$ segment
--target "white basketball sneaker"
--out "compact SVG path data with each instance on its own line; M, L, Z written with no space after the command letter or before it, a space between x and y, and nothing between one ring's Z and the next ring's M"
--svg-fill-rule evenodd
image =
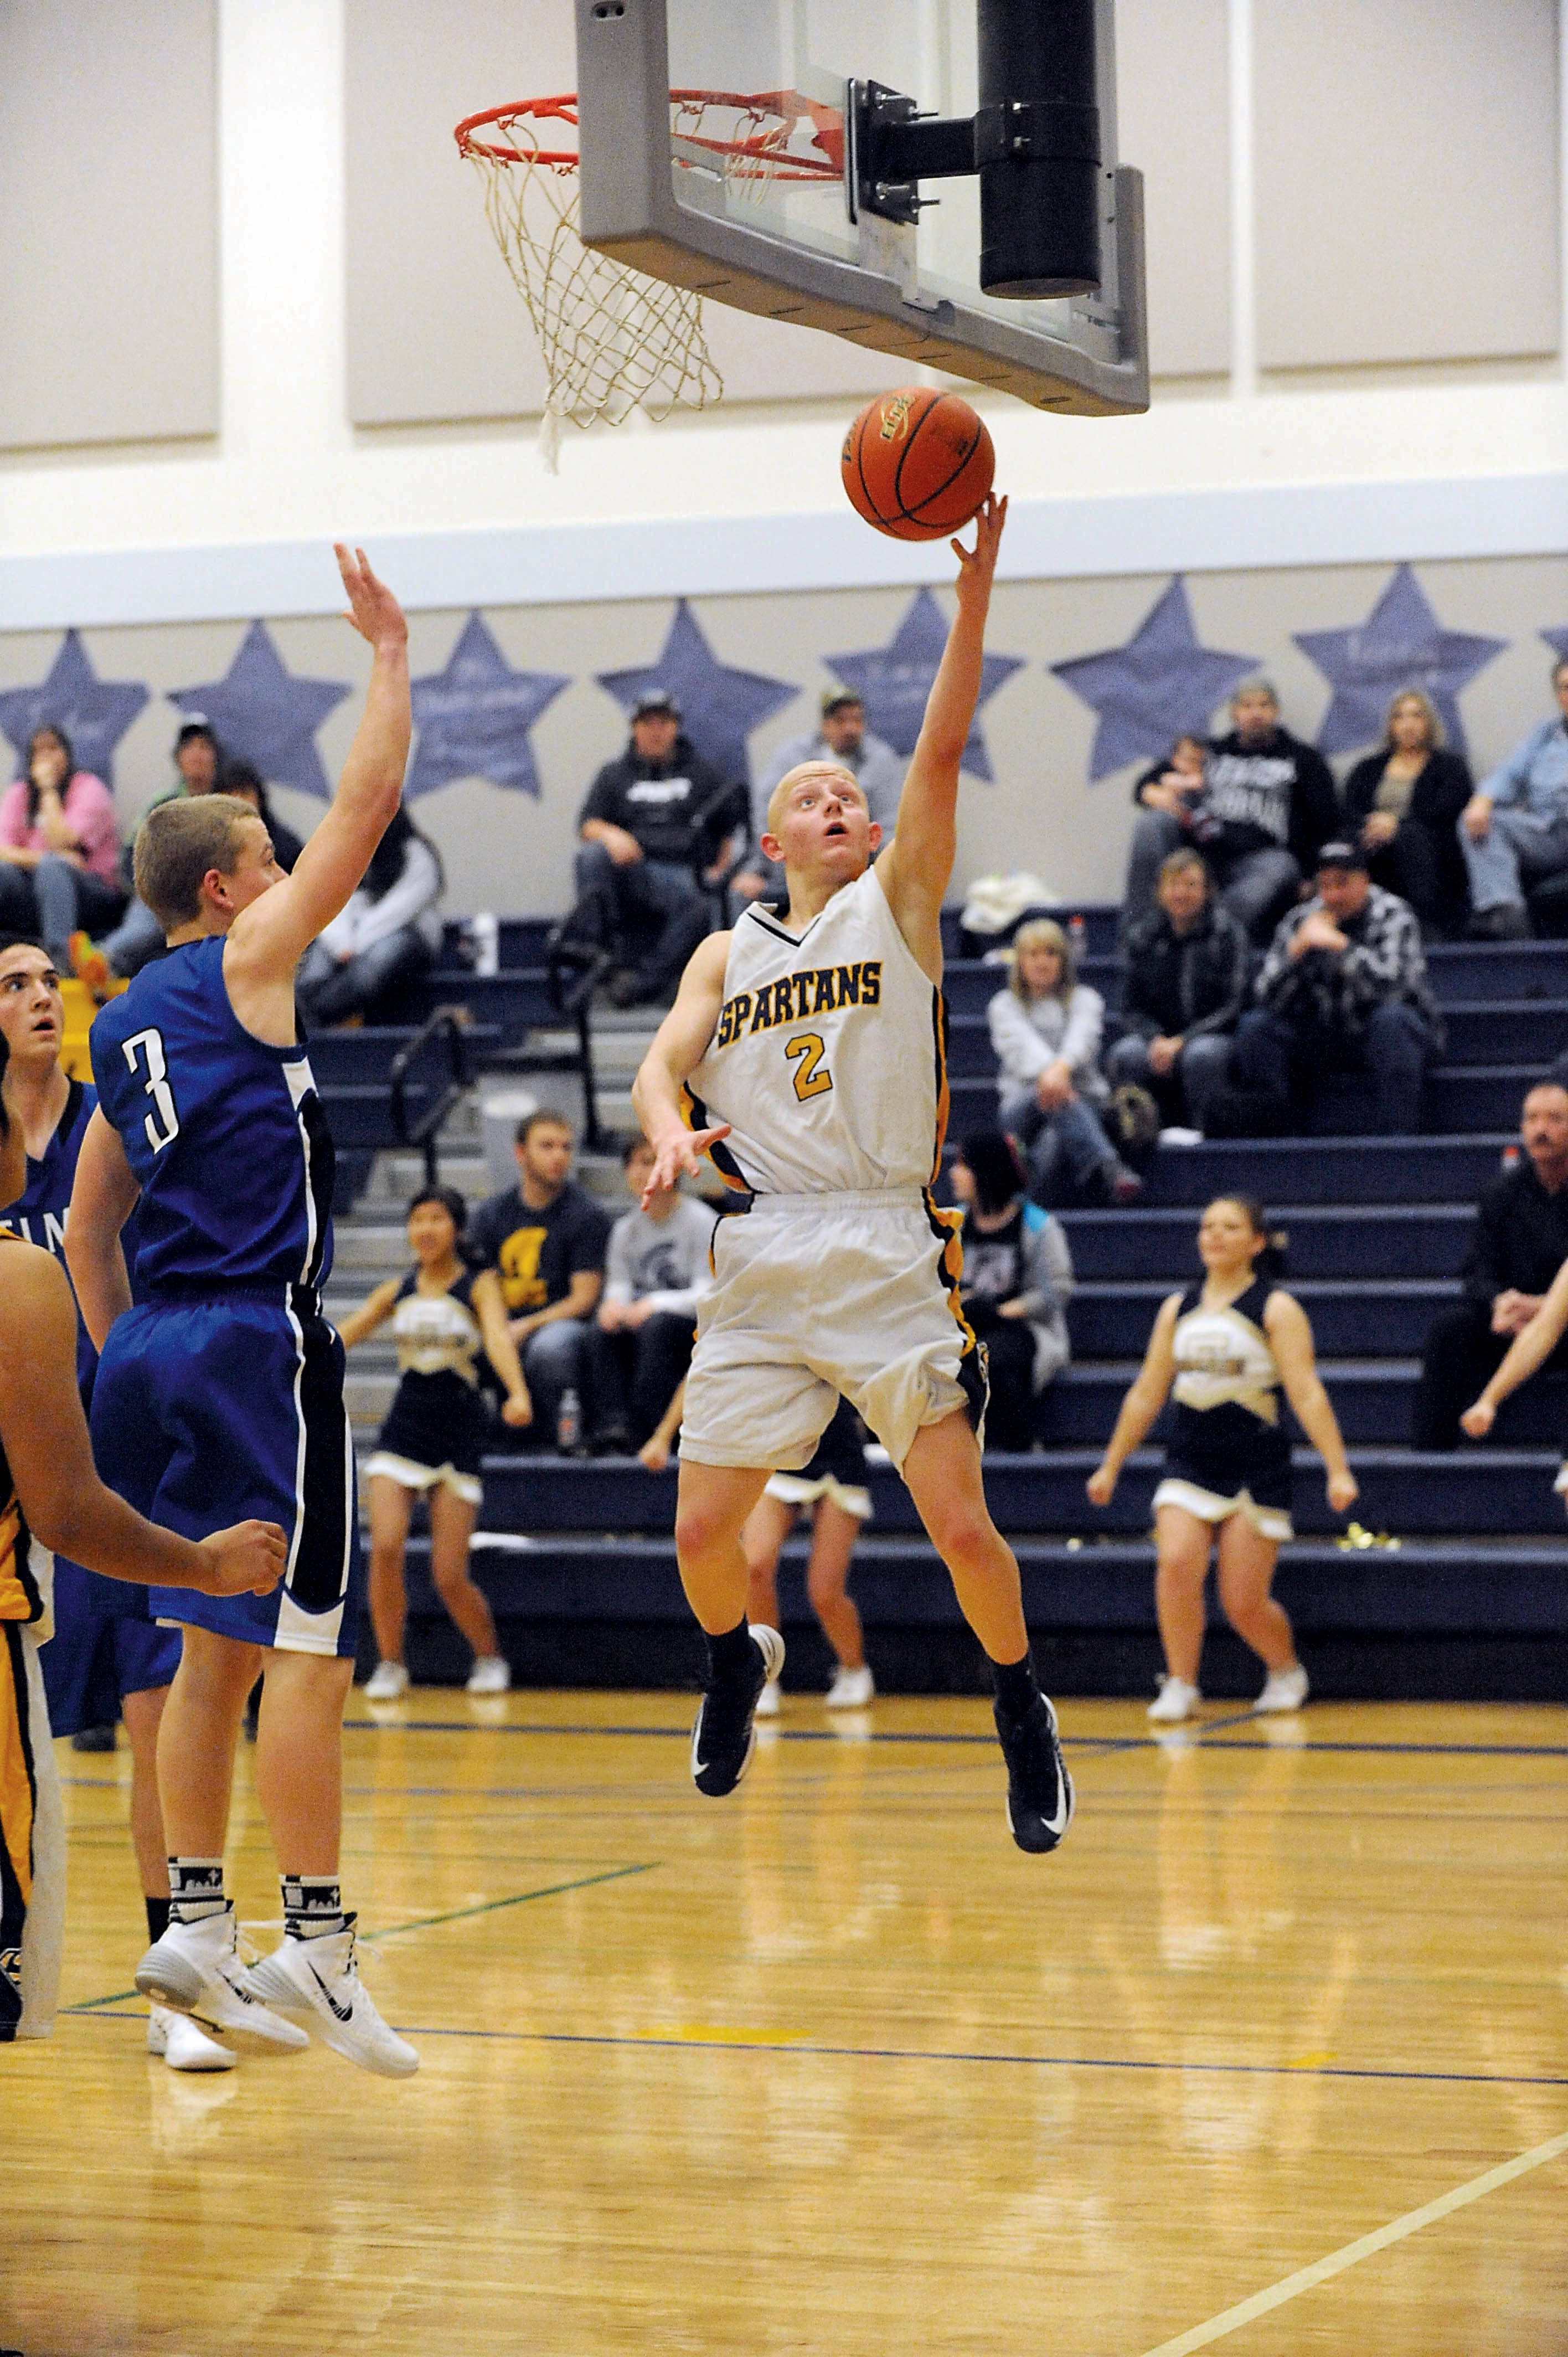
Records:
M777 1679L769 1679L765 1684L756 1704L754 1718L770 1718L779 1716L781 1706L781 1682Z
M1150 1720L1159 1723L1176 1723L1187 1719L1202 1698L1197 1687L1174 1675L1166 1674L1162 1677L1159 1694L1148 1708L1147 1715Z
M236 1921L232 1904L191 1924L173 1921L143 1957L134 1975L138 1991L174 2013L191 2016L202 2028L250 2052L275 2054L308 2045L306 2034L274 2012L248 1986L247 1975L238 1954Z
M381 1661L363 1687L364 1698L370 1702L391 1702L400 1699L407 1690L410 1683L409 1673L401 1662Z
M1293 1713L1301 1709L1309 1694L1309 1680L1305 1668L1298 1662L1286 1669L1271 1674L1254 1707L1257 1713L1266 1715Z
M380 2014L359 1975L352 1915L344 1932L303 1940L286 1934L279 1948L252 1966L247 1977L251 1989L261 2001L312 2030L335 2051L370 2072L391 2077L411 2076L420 2067L417 2051L392 2029Z
M238 2056L205 2033L193 2018L154 2002L148 2009L147 2050L149 2056L164 2060L170 2070L185 2072L228 2072L236 2066Z
M502 1655L476 1657L465 1689L469 1695L488 1695L504 1694L510 1690L511 1681L509 1663Z
M867 1664L853 1669L840 1663L825 1697L825 1706L829 1709L849 1709L865 1707L873 1699L875 1692L872 1672Z

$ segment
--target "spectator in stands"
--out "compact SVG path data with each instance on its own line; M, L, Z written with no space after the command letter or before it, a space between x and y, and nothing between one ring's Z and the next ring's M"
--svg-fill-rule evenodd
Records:
M988 1351L990 1386L986 1427L987 1445L999 1449L1027 1452L1035 1446L1035 1399L1070 1357L1065 1307L1073 1286L1072 1263L1061 1222L1026 1198L1024 1172L1011 1140L1000 1128L975 1130L963 1139L950 1173L954 1195L963 1207L961 1300L964 1315Z
M372 1013L375 1002L393 985L428 966L441 936L437 906L445 883L439 855L400 805L377 847L363 879L338 915L326 926L302 959L295 978L296 1003L306 1025L318 1028Z
M741 845L746 819L746 789L727 782L695 749L682 730L680 706L667 691L653 689L638 697L628 750L600 770L581 809L575 871L578 899L596 895L607 911L607 929L629 952L640 927L645 946L612 977L608 996L619 1006L658 1000L671 994L689 956L712 927L710 892L722 885Z
M1141 1193L1142 1182L1123 1161L1106 1134L1099 1111L1110 1093L1097 1060L1103 1028L1104 1002L1097 991L1076 981L1072 950L1064 931L1053 920L1026 920L1015 936L1011 954L1011 982L988 1005L988 1022L997 1060L1001 1126L1015 1137L1027 1160L1032 1190L1040 1200L1056 1200L1070 1192L1091 1201L1128 1204Z
M585 1387L586 1326L601 1294L609 1222L596 1201L569 1178L574 1145L572 1127L559 1112L540 1108L519 1122L514 1146L521 1183L484 1201L468 1224L467 1244L475 1265L495 1268L535 1415L531 1433L549 1448L575 1422L579 1430ZM573 1414L562 1415L571 1393Z
M1555 1275L1537 1310L1509 1343L1505 1358L1477 1400L1461 1416L1462 1428L1469 1437L1479 1440L1488 1437L1498 1408L1510 1394L1559 1355L1568 1326L1568 1265L1566 1262ZM1559 1494L1568 1493L1568 1462L1563 1462L1553 1486Z
M768 861L757 847L766 826L766 813L772 792L788 770L809 759L832 760L852 771L863 789L872 820L881 826L885 843L893 836L907 764L889 744L867 730L862 699L849 689L834 688L822 694L819 727L790 738L779 747L758 778L753 802L752 848L733 878L733 891L746 899L783 898L784 874L782 864Z
M1443 1023L1428 985L1419 926L1409 905L1369 879L1366 855L1352 845L1329 843L1318 855L1316 896L1282 920L1254 987L1259 1005L1243 1016L1235 1038L1234 1066L1240 1086L1286 1106L1302 1082L1310 1086L1326 1069L1369 1071L1376 1087L1378 1129L1385 1135L1411 1135L1418 1131L1425 1065L1443 1051Z
M118 925L95 947L91 938L77 937L71 943L71 964L78 976L92 988L101 988L109 975L129 978L164 947L164 928L143 901L132 892ZM192 713L180 726L173 748L177 778L153 796L149 808L180 796L203 794L218 790L223 764L220 742L206 718Z
M1555 1079L1532 1087L1524 1100L1520 1132L1523 1155L1483 1189L1461 1276L1462 1298L1438 1313L1428 1334L1412 1410L1412 1443L1419 1449L1451 1450L1458 1444L1461 1413L1499 1366L1513 1339L1533 1319L1560 1267L1568 1262L1568 1088ZM1558 1348L1551 1358L1554 1369L1568 1372L1568 1348Z
M1528 938L1532 930L1524 901L1527 885L1568 868L1568 655L1556 662L1551 676L1561 716L1542 722L1480 786L1466 805L1459 822L1458 841L1468 872L1473 935L1508 940Z
M1207 782L1208 746L1204 739L1190 734L1178 737L1167 756L1153 764L1135 780L1133 799L1139 809L1161 813L1175 821L1179 831L1174 839L1178 844L1189 844ZM1169 845L1162 851L1159 831L1150 829L1134 835L1126 887L1124 924L1153 901L1161 861L1169 855Z
M1184 816L1147 802L1136 823L1129 859L1124 919L1129 923L1149 904L1163 858L1187 839L1202 851L1224 902L1255 941L1266 941L1272 925L1316 865L1317 851L1338 830L1338 802L1332 775L1319 753L1282 727L1275 691L1264 681L1239 687L1231 701L1232 730L1209 747L1203 795Z
M77 769L70 739L60 727L46 723L34 729L28 741L25 771L0 798L0 929L38 934L59 973L70 972L69 944L75 931L114 923L124 908L127 897L118 883L119 839L113 802L106 784L92 772Z
M1426 935L1453 940L1463 934L1468 906L1465 864L1456 841L1455 823L1473 795L1473 782L1464 757L1444 748L1443 725L1434 706L1423 691L1410 689L1395 696L1388 711L1384 745L1351 770L1343 787L1346 829L1367 853L1370 879L1405 899L1414 909Z
M1151 1091L1168 1124L1186 1120L1201 1128L1206 1109L1229 1075L1231 1035L1248 1005L1251 961L1247 936L1231 912L1214 899L1206 866L1196 850L1186 848L1168 854L1160 869L1155 907L1132 921L1125 938L1122 1006L1123 1034L1105 1058L1112 1086L1132 1083Z
M278 866L290 875L304 845L301 839L275 815L264 781L253 765L241 758L228 763L223 773L223 791L249 802L268 830Z
M586 1398L591 1444L599 1454L640 1450L657 1429L687 1371L693 1348L697 1304L712 1282L709 1257L715 1214L697 1200L669 1188L656 1188L644 1207L640 1201L655 1160L651 1146L639 1134L622 1156L627 1187L635 1206L617 1219L610 1232L604 1289L596 1318L586 1332Z

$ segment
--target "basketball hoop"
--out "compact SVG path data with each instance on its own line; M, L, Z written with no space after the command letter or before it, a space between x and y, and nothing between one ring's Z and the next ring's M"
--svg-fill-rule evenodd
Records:
M722 396L723 382L704 343L701 299L692 291L645 275L584 247L578 233L577 96L571 93L522 101L467 118L455 128L458 150L484 177L487 217L536 332L550 383L540 447L553 473L563 425L620 424L638 406L657 421L680 405L701 410ZM761 199L777 180L838 181L843 169L842 113L789 91L742 94L698 91L671 91L671 156L679 168Z

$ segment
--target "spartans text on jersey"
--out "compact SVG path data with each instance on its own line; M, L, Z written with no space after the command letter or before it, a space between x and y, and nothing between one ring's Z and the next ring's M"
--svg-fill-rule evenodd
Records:
M882 960L876 959L794 972L762 985L755 994L742 990L724 1003L711 1047L721 1050L744 1034L764 1032L779 1025L799 1021L816 1013L856 1006L874 1007L881 1003Z

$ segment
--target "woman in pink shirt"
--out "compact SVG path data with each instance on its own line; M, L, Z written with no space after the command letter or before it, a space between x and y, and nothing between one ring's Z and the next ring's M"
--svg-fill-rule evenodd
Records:
M100 777L75 768L70 742L60 728L46 723L34 729L28 742L26 773L0 796L0 928L39 935L60 972L70 972L70 939L78 929L92 931L119 921L128 897L119 885L119 834L112 795Z

